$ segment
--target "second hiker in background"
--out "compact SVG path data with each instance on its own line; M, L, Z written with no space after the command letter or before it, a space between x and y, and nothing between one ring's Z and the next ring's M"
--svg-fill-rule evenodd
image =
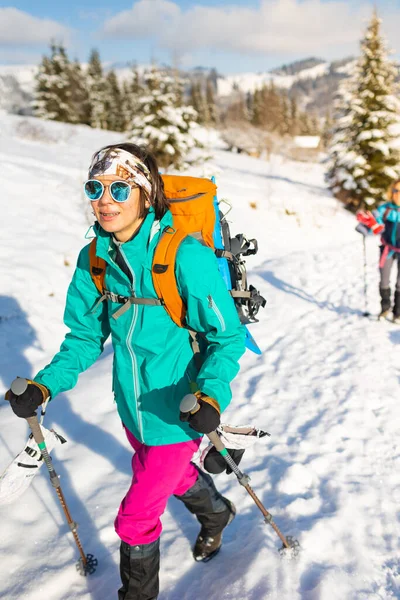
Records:
M379 316L381 318L386 318L393 310L393 321L400 323L400 180L395 180L388 189L387 194L387 201L383 203L375 210L371 212L361 210L357 212L357 219L359 223L357 230L364 235L372 234L381 235L380 260L379 262L380 276L380 281L379 288L381 300L381 310ZM397 264L397 271L393 305L392 303L391 288L390 281L392 269L395 264Z

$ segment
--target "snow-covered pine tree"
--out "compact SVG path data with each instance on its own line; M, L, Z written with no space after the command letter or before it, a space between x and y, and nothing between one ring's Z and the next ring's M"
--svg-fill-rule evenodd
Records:
M198 115L197 120L198 124L204 125L208 124L210 120L210 116L207 103L206 98L203 91L202 82L199 80L195 80L191 82L190 95L190 103Z
M96 128L107 129L107 117L105 109L106 84L99 53L96 49L93 49L90 56L87 72L87 77L89 97L91 113L90 116L90 125Z
M43 57L36 79L36 87L34 105L34 113L39 117L44 119L70 123L76 122L71 97L71 87L70 70L71 66L65 49L62 44L51 43L51 58Z
M253 95L252 110L251 121L253 125L258 126L262 126L263 104L263 95L262 90L256 89Z
M354 115L352 102L355 96L355 78L354 75L348 79L344 79L341 83L335 97L334 106L333 124L330 133L330 138L328 146L329 157L327 162L328 168L326 175L326 180L330 188L335 196L346 202L352 198L353 192L356 186L353 174L353 170L355 158L353 145L355 136L352 128Z
M52 71L50 59L46 56L43 57L36 76L35 97L33 103L34 114L40 118L50 120L53 118L53 114L50 110L50 102L52 98L51 87L51 77Z
M107 73L106 80L104 100L104 107L107 126L107 129L114 131L123 131L125 126L123 112L122 93L115 71L112 69Z
M361 206L372 208L384 198L385 191L392 180L400 176L400 154L396 143L400 126L400 104L395 95L396 91L395 80L397 69L389 58L386 43L380 31L381 21L374 10L371 21L361 42L361 56L350 80L342 85L337 106L341 112L335 119L335 126L330 147L330 160L327 178L329 185L336 195L342 198L355 209Z
M280 134L283 135L290 134L291 128L290 110L289 103L287 96L282 95L281 100L281 104L282 118L281 123L279 129Z
M290 124L289 131L290 135L294 136L299 134L299 127L298 123L299 115L299 111L298 106L297 99L294 95L290 99Z
M218 115L216 102L215 95L216 90L213 81L208 76L206 83L206 100L209 117L208 121L210 125L216 125L218 121Z
M130 130L133 118L137 114L138 100L142 93L142 87L138 68L134 66L130 77L123 82L122 91L122 114L124 122L124 131Z
M262 91L263 93L263 124L267 131L274 132L280 129L283 117L283 110L281 97L272 80L268 86L264 86Z
M133 117L130 138L133 142L146 145L156 156L161 167L167 169L171 167L178 169L184 168L189 152L198 145L194 133L197 126L196 121L197 115L192 107L178 105L180 93L177 85L182 85L168 74L154 67L143 74L143 94L138 98L137 111Z
M78 60L76 60L70 65L69 74L71 93L71 105L73 122L88 125L90 125L90 105L88 92L86 82L86 77Z

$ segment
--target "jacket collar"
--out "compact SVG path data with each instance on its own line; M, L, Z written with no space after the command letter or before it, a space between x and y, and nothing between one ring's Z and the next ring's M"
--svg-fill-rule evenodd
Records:
M163 230L168 226L172 226L172 214L168 210L160 221L155 218L154 209L151 207L149 211L136 235L130 240L122 244L125 252L129 254L130 252L143 251L144 253L143 260L148 252L155 247ZM113 236L107 232L96 222L93 227L95 233L97 237L96 255L103 259L108 263L112 263L115 252L115 242Z

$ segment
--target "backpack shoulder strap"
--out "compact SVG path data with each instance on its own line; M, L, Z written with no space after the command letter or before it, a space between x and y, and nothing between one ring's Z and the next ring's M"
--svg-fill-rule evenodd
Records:
M103 295L104 287L104 282L106 266L106 262L101 258L96 255L96 250L97 238L93 238L91 242L89 248L90 274L95 285L99 292Z
M152 271L153 284L158 297L162 301L167 312L171 318L178 326L183 327L185 326L186 307L179 293L175 275L175 265L177 252L180 245L183 240L187 235L184 231L170 227L167 227L163 232L161 237L156 247L153 260Z

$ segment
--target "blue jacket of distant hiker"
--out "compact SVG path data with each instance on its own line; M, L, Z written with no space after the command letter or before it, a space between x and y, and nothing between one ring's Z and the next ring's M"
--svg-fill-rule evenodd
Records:
M385 202L376 209L373 213L378 223L383 224L385 228L382 234L382 242L395 248L400 248L400 206L397 205L391 202Z
M148 445L170 444L197 438L202 436L178 419L181 398L191 391L191 382L195 382L200 390L217 400L222 411L231 400L230 384L239 369L238 361L245 350L245 331L239 320L233 301L218 270L217 260L212 250L188 236L179 247L175 267L178 289L187 306L186 323L191 329L205 335L207 343L202 350L203 363L199 371L196 367L188 329L177 327L162 306L133 305L115 321L111 316L121 305L108 300L92 311L100 296L89 272L89 246L84 247L80 254L75 272L68 291L64 320L70 331L50 364L36 375L35 380L48 388L53 399L58 393L71 389L76 383L78 375L92 365L102 352L105 341L111 335L114 350L113 371L113 392L121 420L138 440ZM112 237L99 226L95 229L97 237L97 254L107 262L105 282L107 289L117 295L156 298L151 272L154 251L164 227L172 224L172 216L169 210L159 222L151 209L138 232L131 240L119 246L119 262L122 257L131 274L131 278L117 264L117 247Z

